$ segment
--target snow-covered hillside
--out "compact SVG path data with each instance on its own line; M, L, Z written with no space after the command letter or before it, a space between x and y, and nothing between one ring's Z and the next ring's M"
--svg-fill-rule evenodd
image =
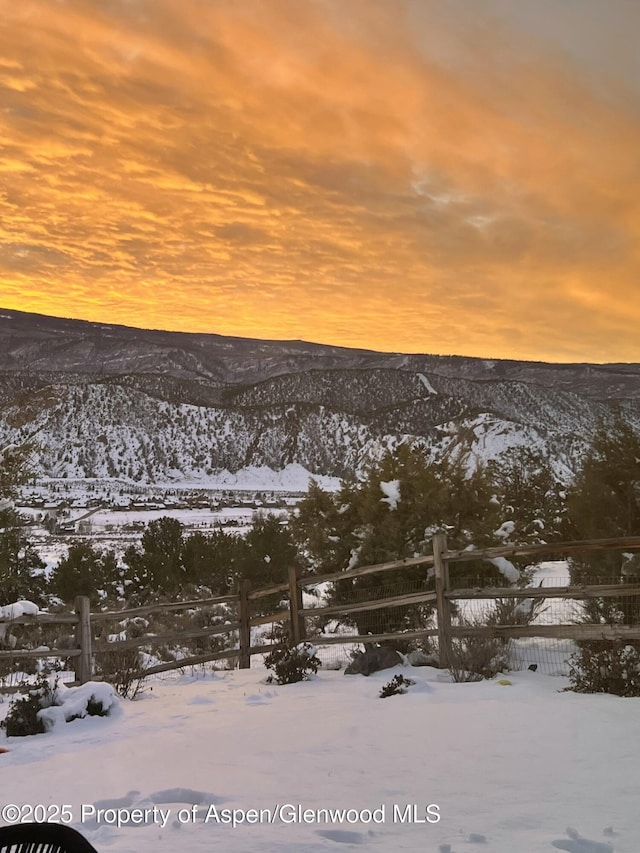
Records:
M270 342L130 329L11 312L0 318L0 444L34 437L39 448L35 471L45 477L118 478L136 482L213 482L217 478L259 468L280 472L294 465L312 474L339 477L358 474L398 443L413 441L435 456L454 453L472 464L494 458L515 446L528 445L549 455L561 477L569 477L598 427L621 415L640 431L640 368L636 365L561 365L447 357L376 353L297 342Z
M301 470L318 476L335 477L361 473L371 463L406 441L418 444L434 457L454 453L472 463L494 459L514 447L525 445L551 454L561 475L568 473L588 442L570 430L554 435L528 423L518 423L484 412L426 426L403 422L400 413L395 431L388 412L384 424L375 423L378 416L366 417L305 405L292 404L243 410L170 403L118 385L92 384L61 389L58 401L17 430L9 428L19 417L18 407L9 407L0 426L0 442L20 441L35 431L38 435L38 450L33 467L38 475L55 478L116 478L142 483L193 482L231 484L245 483L247 488L288 488L287 484L300 480L283 472ZM261 469L284 473L262 480L248 475Z

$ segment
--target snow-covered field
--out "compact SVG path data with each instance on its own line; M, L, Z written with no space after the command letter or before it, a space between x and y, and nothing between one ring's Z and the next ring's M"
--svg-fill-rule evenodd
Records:
M249 466L232 473L225 470L191 479L183 478L164 482L160 480L143 484L124 479L105 478L59 478L43 477L38 481L38 485L25 487L24 491L34 494L40 494L51 497L53 487L67 495L81 499L85 497L90 488L92 496L106 491L127 494L133 489L133 493L141 491L159 492L164 491L182 492L207 490L220 491L259 491L305 493L308 489L311 479L315 480L323 489L330 491L338 491L342 481L336 477L318 474L313 474L298 463L289 463L281 470L274 470L267 466Z
M189 529L198 528L213 528L220 524L233 525L238 527L250 526L257 513L253 508L222 508L217 510L205 509L193 509L183 510L167 508L151 510L101 510L93 514L90 518L93 533L101 533L109 529L118 528L138 522L145 524L163 517L168 517L176 519ZM270 509L263 512L281 516L285 519L288 514L287 510L277 509Z
M562 692L565 680L527 671L486 682L453 685L442 680L445 674L430 668L387 670L367 678L322 671L310 682L280 687L263 683L266 670L257 668L153 682L153 689L134 702L122 701L113 717L76 720L46 734L2 741L3 804L69 806L75 824L101 852L151 853L159 850L302 853L338 850L404 851L522 853L559 849L579 853L638 853L640 842L636 785L640 763L640 700ZM379 689L398 671L417 681L406 695L378 699ZM332 822L322 810L353 810ZM113 825L118 817L141 819L141 824ZM226 823L236 811L237 827Z

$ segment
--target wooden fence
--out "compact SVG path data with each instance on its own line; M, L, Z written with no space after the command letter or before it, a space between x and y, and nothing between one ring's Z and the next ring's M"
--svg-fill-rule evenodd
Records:
M452 602L461 600L544 599L557 598L583 600L598 598L640 596L640 583L571 585L550 587L495 587L451 588L449 566L471 561L603 551L640 549L640 537L560 542L537 545L510 545L481 549L448 550L445 534L436 534L432 539L432 554L349 569L324 575L304 574L290 567L287 582L253 590L245 579L235 594L210 598L150 605L116 611L90 612L88 598L77 597L74 613L21 616L15 619L0 618L0 624L9 622L13 625L70 624L75 626L76 649L0 651L0 661L41 658L74 658L77 683L84 683L93 677L92 661L95 654L238 632L237 645L210 653L184 658L144 669L139 673L141 677L223 659L237 659L239 668L249 668L252 656L280 647L277 643L251 645L251 629L269 623L288 622L291 643L297 644L307 639L319 645L371 643L437 637L441 667L451 661L452 639L482 635L512 639L526 637L548 637L581 640L640 640L640 625L592 624L457 626L452 623ZM303 591L319 585L377 574L387 574L419 566L431 570L434 588L366 601L316 607L303 607ZM370 634L312 635L307 630L309 620L414 604L433 604L437 615L437 627L401 632ZM166 612L201 608L222 604L235 610L236 618L217 625L175 633L151 634L124 640L94 642L94 638L101 623ZM251 616L252 602L279 593L288 599L287 607L263 615Z

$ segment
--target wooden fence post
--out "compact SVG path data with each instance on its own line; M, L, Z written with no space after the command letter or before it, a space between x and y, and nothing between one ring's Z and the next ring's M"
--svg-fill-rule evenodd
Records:
M290 636L292 645L296 646L306 639L306 633L305 618L301 611L303 608L302 587L298 586L298 581L302 573L300 567L289 566L288 570L290 613Z
M438 637L438 645L439 663L441 668L447 667L451 661L451 611L450 602L444 595L449 589L449 571L447 561L442 559L442 554L448 550L446 534L438 533L433 536L432 544L434 560L436 601L437 605Z
M78 617L78 621L76 627L76 641L81 653L77 660L76 679L80 684L84 684L92 679L92 658L91 637L90 604L89 598L85 596L77 596L75 599L75 610Z
M250 656L251 635L250 622L250 610L249 593L251 584L249 580L245 579L241 581L239 588L239 610L238 621L240 622L239 635L239 669L250 669Z

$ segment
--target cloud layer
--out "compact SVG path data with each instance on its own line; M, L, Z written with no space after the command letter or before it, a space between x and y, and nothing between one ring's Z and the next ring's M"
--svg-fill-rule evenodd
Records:
M603 17L601 3L434 0L70 0L0 0L0 303L5 307L135 325L274 338L300 338L366 348L557 360L640 361L640 168L640 67L631 35L640 29L637 3L611 0Z

